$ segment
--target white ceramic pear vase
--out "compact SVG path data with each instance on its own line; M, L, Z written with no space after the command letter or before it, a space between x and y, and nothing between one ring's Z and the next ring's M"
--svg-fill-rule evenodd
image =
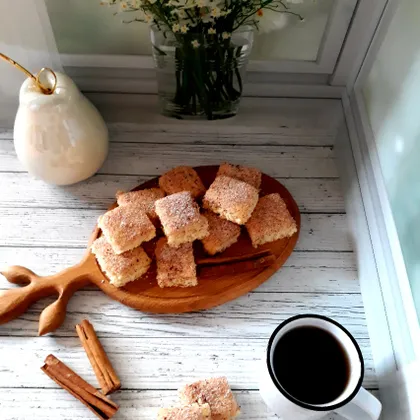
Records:
M48 183L58 185L67 185L77 183L90 177L103 165L108 152L108 132L105 122L95 107L78 89L72 80L67 76L57 72L57 84L53 94L42 93L32 78L26 79L20 90L18 111L16 116L14 128L14 144L18 158L31 175Z

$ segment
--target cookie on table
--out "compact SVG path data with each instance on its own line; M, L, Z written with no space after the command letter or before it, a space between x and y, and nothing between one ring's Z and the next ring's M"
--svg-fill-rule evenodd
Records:
M151 264L151 260L141 246L121 254L116 254L104 236L101 236L92 243L91 248L91 252L95 255L101 269L105 273L109 279L111 284L117 287L121 287L130 282L137 279L147 272Z
M246 224L246 227L254 247L270 242L287 237L290 237L297 232L297 226L295 221L289 212L285 203L278 193L274 193L265 196L260 199L251 217Z
M135 204L131 204L115 208L107 212L98 218L98 225L115 253L119 254L138 247L142 242L146 242L155 237L156 233L155 227L145 213L139 210Z
M259 195L258 190L252 186L242 181L232 178L224 176L218 176L207 191L203 199L203 207L212 211L218 214L223 218L240 225L245 224L250 217L258 201Z
M186 406L178 407L162 408L159 410L157 420L209 420L212 418L209 404L206 403L201 405L194 403Z
M157 280L159 287L163 288L168 287L192 287L197 285L196 266L194 258L192 243L185 243L176 248L169 246L166 238L160 238L157 244L155 252L157 268Z
M220 165L216 176L227 176L247 183L251 185L258 190L259 190L261 183L261 171L255 168L239 165L235 165L227 163L224 163Z
M198 174L193 168L186 166L179 166L163 174L159 179L159 187L168 194L172 194L184 191L189 191L194 199L203 196L206 190Z
M167 237L169 245L176 247L184 243L191 242L197 239L201 239L208 235L208 223L206 218L200 214L199 207L189 192L182 192L170 195L156 201L155 206L155 210L161 222L164 232Z
M164 197L165 195L164 191L159 188L151 188L142 190L127 192L118 191L116 195L117 202L119 206L123 206L132 204L136 205L139 210L145 212L152 221L156 221L158 218L155 211L154 206L155 202L159 199Z
M202 239L201 241L206 252L211 255L222 252L236 242L241 232L240 226L227 220L222 218L214 213L206 210L203 214L207 219L209 226L209 235Z
M180 399L184 403L189 404L196 403L200 404L204 403L208 403L210 407L212 420L229 420L239 414L240 410L228 383L227 378L223 377L218 377L199 381L185 386L179 390Z

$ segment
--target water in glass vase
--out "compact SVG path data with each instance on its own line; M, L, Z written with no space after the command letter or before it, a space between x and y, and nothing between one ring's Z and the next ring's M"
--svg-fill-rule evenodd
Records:
M207 119L211 120L227 118L236 115L242 94L247 61L252 48L253 38L252 28L244 27L234 33L226 39L213 39L213 35L180 34L176 36L171 32L160 31L155 25L151 33L153 53L157 74L159 100L163 115L183 119Z

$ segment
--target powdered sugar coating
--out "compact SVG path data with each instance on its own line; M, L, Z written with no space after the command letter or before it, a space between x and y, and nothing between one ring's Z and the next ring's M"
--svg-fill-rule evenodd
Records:
M246 224L246 227L254 247L283 238L292 236L297 230L296 222L290 214L285 203L278 193L274 193L265 196L260 199L251 217Z
M108 212L98 218L98 224L107 240L116 254L120 254L124 252L132 249L138 246L142 243L150 240L156 236L156 229L144 212L138 210L135 204L118 207Z
M179 166L163 174L159 179L159 187L168 194L172 194L184 191L189 191L194 199L202 196L206 190L198 174L193 168L186 166Z
M196 403L201 404L208 403L211 411L212 420L229 420L239 414L239 407L233 395L226 377L219 377L199 381L185 386L179 390L180 400L188 404Z
M168 287L190 287L198 285L196 274L196 266L194 258L192 243L185 243L176 248L169 246L166 238L160 238L157 244L155 252L157 267L157 278L158 284L161 288Z
M200 214L199 207L189 192L184 191L179 193L173 194L156 201L155 206L156 213L159 217L163 227L164 232L168 239L169 246L178 246L181 244L204 238L208 233L208 221Z
M259 190L261 183L261 171L255 168L239 165L235 165L227 163L224 163L220 165L216 176L227 176L247 183L255 188Z
M117 287L121 287L131 281L135 280L143 275L150 267L151 261L141 246L121 254L115 254L111 246L103 235L93 242L91 249L95 255L102 271L105 273L110 280L110 283Z
M211 420L211 415L210 406L207 404L200 405L195 403L194 404L178 407L163 408L159 410L157 420Z
M246 183L226 176L218 176L213 182L203 198L203 207L212 211L224 218L238 224L245 224L251 215L258 201L259 194L257 189Z
M237 241L242 229L236 224L222 218L210 211L205 211L203 214L206 218L209 224L209 235L202 239L203 246L207 253L213 255L223 251Z
M159 199L164 197L165 195L164 191L159 188L151 188L137 191L125 192L118 191L116 195L118 205L121 206L133 204L137 206L138 210L145 212L149 218L156 221L157 217L154 207L155 202Z

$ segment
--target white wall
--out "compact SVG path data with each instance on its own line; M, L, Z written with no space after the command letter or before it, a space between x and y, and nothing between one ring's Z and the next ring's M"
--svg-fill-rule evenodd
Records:
M100 6L100 0L45 0L60 52L74 54L106 54L151 55L148 24L136 22L125 24L121 21L132 19L136 13L121 13L114 15L118 7ZM287 18L288 26L284 29L277 30L268 34L258 34L253 52L253 59L293 59L315 61L328 21L329 16L335 1L347 2L347 0L303 0L302 4L290 4L291 9L302 14L305 18L305 22L299 24L299 19L293 17ZM275 18L279 13L270 13L270 18Z
M420 0L401 0L400 4L380 49L363 90L366 105L377 145L381 166L398 232L410 282L416 303L418 315L420 312Z
M43 0L0 0L0 51L9 56L34 74L43 67L51 67L57 70L61 69L52 32ZM0 59L0 126L9 126L17 110L19 90L26 76L9 64Z

